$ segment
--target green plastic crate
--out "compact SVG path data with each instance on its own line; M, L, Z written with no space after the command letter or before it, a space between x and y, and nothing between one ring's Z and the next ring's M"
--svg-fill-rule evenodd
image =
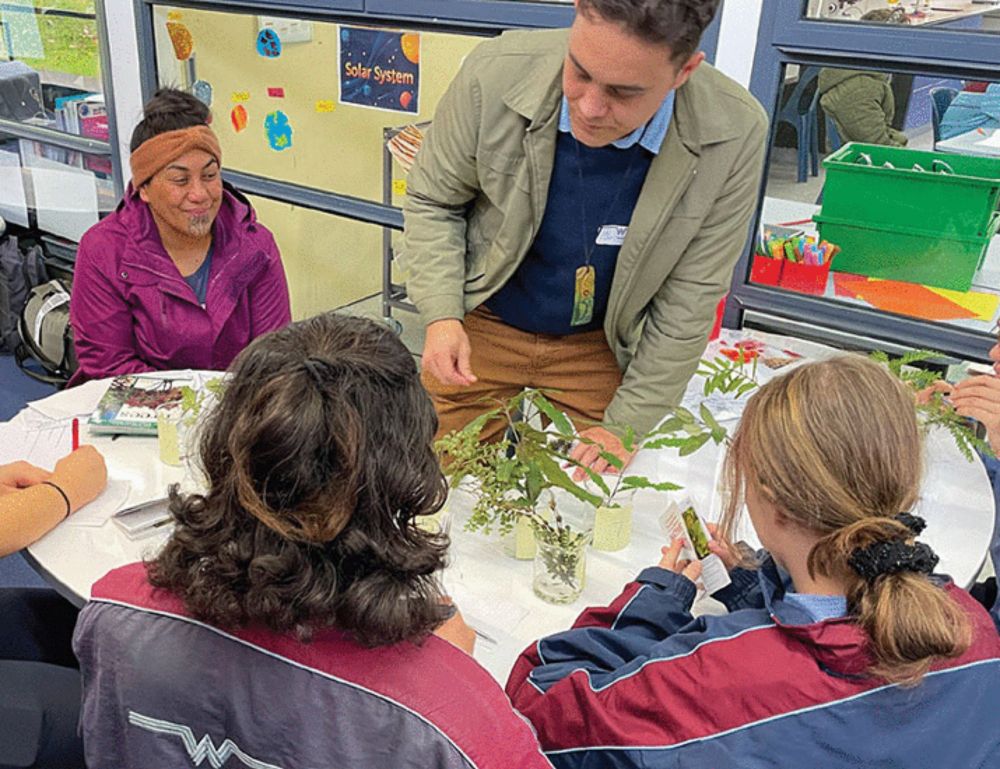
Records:
M822 210L814 216L821 237L841 247L833 269L876 277L894 279L965 291L969 289L1000 222L995 214L1000 196L1000 158L987 158L854 143L849 143L822 161L826 172Z

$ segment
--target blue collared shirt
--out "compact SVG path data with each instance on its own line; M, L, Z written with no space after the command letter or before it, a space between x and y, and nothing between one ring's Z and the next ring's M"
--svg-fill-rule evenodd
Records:
M638 143L654 155L658 154L668 130L674 107L675 91L671 90L666 96L655 113L646 124L637 128L626 136L611 143L615 148L625 149ZM558 130L564 133L572 133L568 99L563 95Z

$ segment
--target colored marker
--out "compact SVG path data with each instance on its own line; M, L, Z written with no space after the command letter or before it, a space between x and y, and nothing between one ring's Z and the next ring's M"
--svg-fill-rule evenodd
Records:
M72 423L72 451L76 451L79 447L79 418L73 418Z

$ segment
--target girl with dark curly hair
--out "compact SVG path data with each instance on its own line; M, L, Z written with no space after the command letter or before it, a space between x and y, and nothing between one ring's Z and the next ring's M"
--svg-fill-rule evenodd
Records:
M206 494L172 495L175 532L156 559L113 571L94 586L92 601L82 612L74 644L84 677L83 729L88 762L103 769L132 766L187 766L200 750L214 751L223 765L232 754L250 767L548 767L527 725L514 714L496 682L471 659L472 633L443 596L436 574L443 566L449 538L417 528L415 518L441 509L447 488L430 444L438 423L409 352L389 330L369 320L327 314L298 323L254 341L236 360L223 397L203 428L199 451L209 484Z

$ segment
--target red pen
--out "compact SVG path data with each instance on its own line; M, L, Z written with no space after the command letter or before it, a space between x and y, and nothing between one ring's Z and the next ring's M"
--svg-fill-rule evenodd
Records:
M72 423L72 451L76 451L79 447L79 418L73 418Z

